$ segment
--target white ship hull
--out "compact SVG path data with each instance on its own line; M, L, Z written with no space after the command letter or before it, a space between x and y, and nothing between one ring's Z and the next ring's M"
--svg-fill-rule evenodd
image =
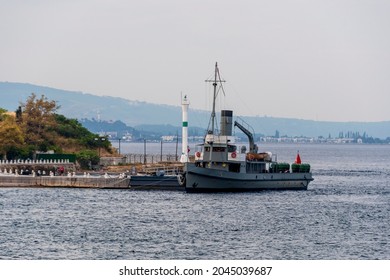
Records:
M273 190L306 190L308 186L309 182L313 180L311 173L259 173L255 174L239 173L199 167L192 163L187 163L185 170L185 188L187 192L241 192L250 191Z

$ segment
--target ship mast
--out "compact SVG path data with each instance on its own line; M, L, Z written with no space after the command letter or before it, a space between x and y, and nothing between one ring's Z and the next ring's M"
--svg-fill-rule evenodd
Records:
M221 85L222 90L223 92L222 83L223 82L225 82L225 80L221 80L217 62L216 61L215 66L214 80L206 80L206 82L213 82L213 88L214 86L213 93L213 104L211 116L211 132L212 133L208 132L210 134L214 134L215 126L215 115L216 117L215 111L215 107L217 95L218 94L217 89L218 81Z

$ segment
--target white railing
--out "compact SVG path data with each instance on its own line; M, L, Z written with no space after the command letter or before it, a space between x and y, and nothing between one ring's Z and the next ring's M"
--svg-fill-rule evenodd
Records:
M44 164L66 164L70 163L69 160L70 159L49 159L31 160L22 160L18 159L20 160L0 160L0 165L25 165Z

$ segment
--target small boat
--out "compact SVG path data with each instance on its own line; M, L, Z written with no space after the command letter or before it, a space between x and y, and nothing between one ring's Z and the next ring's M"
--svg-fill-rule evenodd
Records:
M209 129L204 139L204 143L200 145L201 151L196 152L194 161L190 163L188 155L184 156L186 160L184 163L184 172L179 177L179 183L183 186L187 192L236 192L270 190L306 190L309 184L313 179L309 164L302 163L298 152L296 160L293 164L277 162L273 157L272 153L268 152L258 152L258 147L255 143L253 134L250 130L249 126L242 120L237 118L234 122L234 126L239 128L248 138L249 142L249 151L242 147L239 152L232 135L233 119L233 111L227 110L221 110L220 131L216 132L215 103L218 92L217 87L222 86L222 82L219 72L218 65L216 62L215 67L215 77L213 81L214 92L213 97L213 104Z
M176 175L163 175L159 176L145 175L135 175L130 177L129 184L129 188L132 190L164 190L183 191L184 187L179 185Z

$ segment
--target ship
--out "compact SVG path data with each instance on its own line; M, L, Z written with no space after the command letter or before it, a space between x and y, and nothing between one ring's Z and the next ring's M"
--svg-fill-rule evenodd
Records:
M295 161L291 164L277 161L277 157L270 152L260 152L254 138L254 130L242 119L237 117L233 123L233 110L221 110L220 129L216 129L216 116L215 109L218 92L224 91L218 66L216 62L213 80L205 80L213 84L213 98L210 122L203 143L199 145L200 149L195 152L194 160L189 159L186 139L183 138L183 147L182 156L184 167L183 172L178 178L180 185L185 187L186 192L238 192L272 190L307 190L309 183L314 180L308 163L302 163L298 150ZM248 138L248 149L244 145L238 149L232 132L234 126L241 130ZM189 101L185 99L182 104L183 112L183 133L188 124L187 113Z

